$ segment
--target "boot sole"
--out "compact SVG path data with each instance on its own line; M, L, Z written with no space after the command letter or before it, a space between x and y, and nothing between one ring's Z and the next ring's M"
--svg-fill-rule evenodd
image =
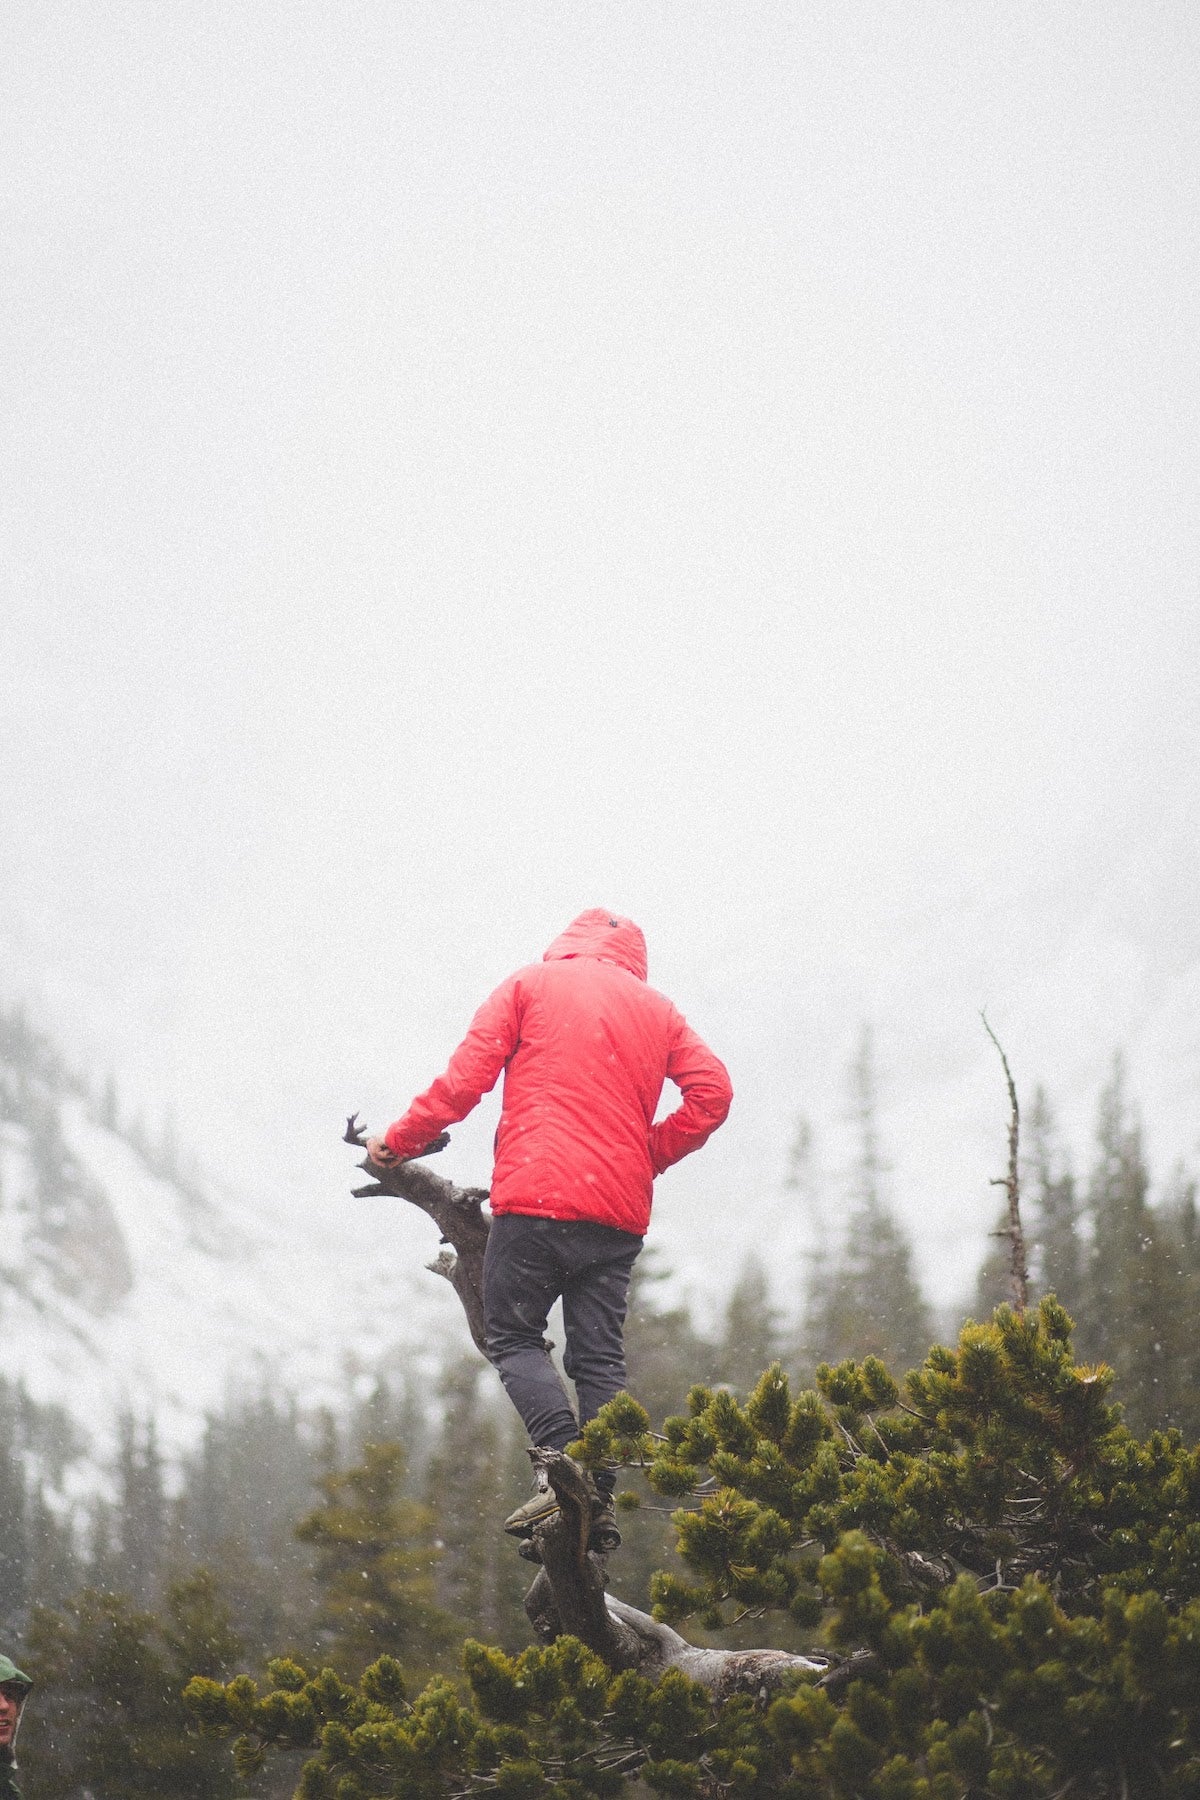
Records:
M507 1534L522 1538L531 1536L534 1529L561 1511L560 1507L556 1499L551 1498L545 1506L533 1512L523 1507L504 1521L503 1529Z

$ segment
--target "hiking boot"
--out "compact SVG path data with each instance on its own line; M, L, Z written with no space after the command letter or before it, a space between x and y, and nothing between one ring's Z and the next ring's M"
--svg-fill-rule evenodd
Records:
M600 1506L600 1510L594 1513L587 1546L589 1552L605 1558L621 1545L622 1538L616 1524L614 1510L610 1502ZM544 1560L534 1536L521 1538L517 1545L517 1554L529 1563L540 1566Z
M598 1495L593 1501L591 1525L588 1542L588 1549L602 1555L607 1555L622 1544L622 1536L617 1526L614 1501L612 1496Z
M539 1473L536 1478L536 1490L533 1496L505 1519L503 1528L506 1533L523 1538L530 1537L535 1527L546 1521L559 1511L559 1502L543 1473Z
M519 1537L518 1554L531 1563L541 1563L542 1559L533 1536L534 1528L550 1518L560 1510L551 1491L548 1495L538 1494L515 1511L505 1523L506 1532ZM621 1545L622 1537L616 1522L615 1508L612 1499L595 1496L592 1501L592 1514L587 1549L601 1555L607 1555Z
M528 1540L537 1527L551 1518L560 1510L558 1501L544 1474L539 1472L536 1477L536 1491L530 1499L512 1512L504 1522L505 1533ZM592 1476L586 1473L585 1478L591 1498L591 1525L589 1533L588 1548L603 1553L620 1545L621 1535L617 1527L612 1496L599 1493Z

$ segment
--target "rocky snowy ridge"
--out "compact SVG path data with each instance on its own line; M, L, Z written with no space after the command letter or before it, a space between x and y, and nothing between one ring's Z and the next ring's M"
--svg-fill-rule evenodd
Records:
M306 1230L302 1213L256 1206L177 1166L171 1149L148 1147L139 1129L122 1127L108 1098L93 1096L47 1041L16 1015L0 1016L0 1338L5 1376L22 1382L35 1401L63 1403L82 1426L103 1438L120 1408L155 1415L163 1444L180 1448L197 1434L205 1412L230 1389L277 1381L311 1401L345 1395L357 1375L368 1381L384 1357L422 1355L432 1320L435 1333L442 1286L421 1269L437 1240L394 1211L373 1221L382 1256L349 1258L331 1251L327 1233Z

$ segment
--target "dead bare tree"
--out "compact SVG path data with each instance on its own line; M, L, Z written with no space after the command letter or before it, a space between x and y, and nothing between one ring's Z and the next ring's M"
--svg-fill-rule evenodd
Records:
M591 1524L591 1493L576 1463L560 1452L539 1450L533 1458L558 1500L558 1510L536 1527L532 1537L542 1565L525 1598L525 1609L537 1638L547 1645L565 1633L577 1637L615 1672L631 1669L652 1680L675 1667L706 1688L717 1705L736 1692L771 1693L792 1670L819 1673L822 1684L834 1689L844 1682L849 1664L768 1649L733 1651L695 1647L669 1627L606 1592L607 1559L586 1548ZM450 1281L461 1301L474 1344L486 1356L481 1277L490 1222L482 1212L487 1190L456 1187L415 1160L380 1166L368 1159L359 1165L371 1178L370 1184L353 1190L355 1197L395 1196L417 1206L433 1220L442 1236L442 1249L427 1267ZM343 1140L361 1148L366 1143L355 1114L349 1118ZM445 1135L424 1151L423 1156L445 1147Z
M372 1177L370 1184L351 1190L355 1199L390 1195L408 1201L427 1214L439 1228L443 1249L427 1267L450 1281L464 1309L472 1340L486 1358L482 1273L489 1223L481 1210L489 1190L476 1188L460 1188L437 1176L417 1159L385 1165L374 1164L369 1158L358 1166ZM365 1139L356 1114L349 1116L342 1141L365 1149ZM422 1157L441 1151L450 1140L445 1132L421 1153Z
M1005 1187L1008 1200L1008 1226L996 1235L1008 1236L1010 1243L1010 1293L1014 1310L1024 1314L1028 1300L1028 1279L1024 1235L1020 1212L1019 1168L1019 1110L1017 1093L1006 1055L987 1019L984 1011L980 1015L988 1035L1000 1055L1009 1094L1010 1112L1008 1135L1008 1170L1005 1177L992 1178L990 1185Z

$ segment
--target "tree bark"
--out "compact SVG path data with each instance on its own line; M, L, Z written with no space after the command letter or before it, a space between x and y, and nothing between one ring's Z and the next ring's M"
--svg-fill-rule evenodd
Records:
M378 1166L368 1158L359 1166L372 1177L371 1184L351 1190L356 1199L389 1195L404 1199L426 1213L439 1228L443 1248L427 1268L450 1281L462 1305L473 1342L483 1356L487 1357L483 1307L483 1263L490 1224L481 1209L489 1194L486 1189L458 1187L436 1175L418 1160ZM355 1124L353 1116L347 1126L346 1141L358 1142L351 1134Z

